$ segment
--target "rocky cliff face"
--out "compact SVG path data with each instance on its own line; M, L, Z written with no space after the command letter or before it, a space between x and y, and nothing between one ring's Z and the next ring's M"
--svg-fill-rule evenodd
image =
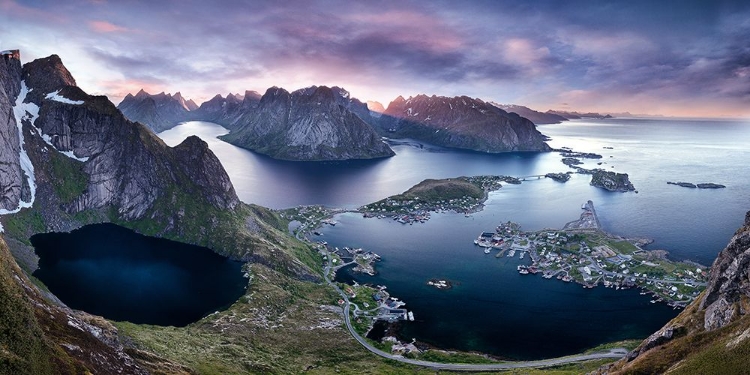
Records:
M26 180L20 164L20 144L19 133L14 111L15 100L21 89L20 85L22 68L20 61L10 55L0 55L0 94L0 212L16 210L23 197L24 184ZM24 199L28 200L28 193Z
M358 101L354 102L338 88L314 87L300 90L290 93L283 89L274 87L268 90L261 99L255 112L238 121L239 129L221 138L228 142L278 159L308 161L321 160L367 159L393 156L393 152L370 126L353 112L362 108L370 114L365 105Z
M549 151L549 147L545 142L545 137L539 132L531 121L512 113L508 113L486 102L464 96L451 98L434 96L419 95L408 99L400 97L390 103L384 114L379 121L381 128L391 136L399 138L413 138L441 146L459 148L492 153L515 151Z
M560 115L553 113L547 113L536 111L525 106L510 104L504 104L490 103L507 112L512 112L518 114L518 115L528 119L537 125L542 124L557 124L568 120L568 119Z
M720 329L750 312L750 211L745 216L744 226L738 230L728 245L718 256L711 268L708 287L703 298L700 302L700 309L705 311L704 320L704 329L709 330Z
M162 93L153 95L148 93L141 89L136 95L128 94L118 106L118 107L125 117L134 122L139 122L145 125L151 129L156 133L169 129L175 126L180 122L191 119L191 107L195 107L195 103L191 101L186 101L179 92L174 95Z
M88 95L75 85L75 81L57 55L27 63L21 70L20 62L5 60L0 68L0 120L0 144L4 145L0 151L2 192L1 204L6 213L18 208L19 202L25 200L24 208L33 206L35 189L45 193L39 196L46 204L41 205L50 226L57 206L68 214L91 210L115 209L115 220L136 220L173 214L157 203L171 201L178 195L195 196L196 206L206 204L216 210L231 210L237 207L239 201L226 173L215 156L201 140L191 137L175 148L170 148L144 126L128 121L106 97ZM19 118L22 122L20 135L17 125ZM56 230L64 230L66 226L53 226Z
M173 149L168 147L151 132L139 124L130 122L104 97L89 96L74 85L74 81L54 78L70 76L56 55L31 62L24 67L23 78L32 92L45 93L57 93L63 100L48 99L44 94L27 98L39 106L39 115L32 127L37 129L55 150L66 153L84 163L83 169L89 178L89 183L84 192L65 207L68 211L77 212L109 206L116 207L121 218L131 220L140 218L161 198L177 187L200 192L213 204L222 209L233 208L239 202L226 174L216 158L202 141L188 140L189 145L182 145ZM190 174L185 173L194 165L220 166L212 170L202 169L191 170ZM184 156L189 150L197 153L192 156ZM33 77L52 77L41 81ZM188 160L198 156L201 160Z
M718 256L711 267L707 288L703 295L689 306L674 319L648 338L626 358L601 371L609 373L681 373L685 374L700 373L744 373L750 365L747 353L750 348L750 249L750 211L745 216L744 225L738 230Z

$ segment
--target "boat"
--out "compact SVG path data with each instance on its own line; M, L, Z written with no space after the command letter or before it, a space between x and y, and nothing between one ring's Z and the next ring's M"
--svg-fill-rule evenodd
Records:
M409 321L414 321L414 315L412 311L409 311L408 313L408 317Z
M512 257L515 256L515 252L517 252L513 249L511 249L508 255L508 257Z
M529 274L529 271L528 270L524 268L524 269L519 270L518 272L523 275Z
M485 254L489 254L490 253L490 249L489 248L485 248L484 252Z

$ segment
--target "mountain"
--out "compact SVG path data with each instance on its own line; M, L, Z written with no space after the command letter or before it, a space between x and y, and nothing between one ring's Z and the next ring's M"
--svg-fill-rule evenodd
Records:
M625 358L605 371L614 374L625 373L635 374L642 373L699 374L735 374L746 373L750 365L750 357L746 356L750 348L750 311L747 306L750 301L750 212L747 212L743 227L736 231L726 247L718 255L711 268L706 289L703 294L676 317L642 343Z
M492 102L491 104L507 112L515 113L529 120L538 125L543 124L557 124L568 120L568 119L557 114L540 112L521 105L507 104L500 104Z
M612 118L612 116L608 114L609 115L602 115L598 113L593 112L583 113L566 111L554 110L549 110L545 113L549 114L561 116L567 119L573 119L590 118L601 119Z
M378 123L381 129L387 132L390 137L415 139L442 146L494 153L514 151L547 151L551 149L545 142L546 137L539 132L531 121L516 114L507 112L479 99L474 99L464 96L450 98L448 97L419 95L405 99L400 96L391 102Z
M136 95L128 94L118 106L118 107L125 117L132 121L142 123L151 129L156 133L172 128L178 123L190 119L191 108L195 107L195 103L191 101L186 101L179 92L173 95L162 92L154 95L148 93L141 89Z
M283 89L275 87L268 89L259 101L256 111L244 114L234 123L237 130L220 138L228 142L278 159L307 161L326 160L368 159L386 157L395 155L390 148L371 127L360 118L356 113L369 116L369 111L366 106L357 100L351 99L345 90L338 88L318 87L314 86L289 93Z
M373 112L380 113L381 113L385 112L385 108L382 103L381 103L377 101L367 101L366 104L369 110Z
M217 123L229 129L234 130L239 126L236 124L241 117L246 116L254 111L260 101L261 95L254 91L246 91L244 95L234 94L230 93L225 97L218 95L200 105L193 115L194 120L208 121Z

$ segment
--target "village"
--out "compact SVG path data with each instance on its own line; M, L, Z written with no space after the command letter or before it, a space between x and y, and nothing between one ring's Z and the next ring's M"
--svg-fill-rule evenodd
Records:
M364 217L381 219L388 218L403 224L425 223L429 220L431 212L455 212L469 215L482 209L488 193L501 188L501 182L513 184L520 184L521 180L514 177L485 175L487 176L460 177L442 180L425 180L403 194L396 195L362 207L357 211L362 213Z
M592 288L600 285L617 289L640 288L643 294L652 294L651 303L664 302L675 308L683 308L695 299L706 285L707 267L690 262L675 262L666 258L666 252L644 250L634 241L605 233L600 229L592 201L583 205L580 219L569 223L561 230L550 229L533 232L522 231L520 225L510 222L499 225L494 232L482 232L473 242L488 254L496 251L495 257L513 257L518 255L521 260L528 256L529 265L519 264L516 271L523 275L541 274L543 278L579 283L585 288Z

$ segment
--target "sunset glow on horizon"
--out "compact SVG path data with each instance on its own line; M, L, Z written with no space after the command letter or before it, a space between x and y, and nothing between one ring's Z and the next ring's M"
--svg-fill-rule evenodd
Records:
M466 1L349 2L334 0L275 2L271 1L235 2L165 1L161 2L85 0L59 2L48 0L30 1L0 0L0 49L20 49L23 62L57 53L87 93L107 95L115 103L143 88L149 93L178 93L199 103L216 96L253 90L262 94L273 85L292 91L313 85L340 86L362 101L377 100L385 106L399 95L407 97L419 94L452 96L463 95L505 104L519 104L544 112L548 109L700 117L750 117L750 3L741 1L601 2L575 1Z

